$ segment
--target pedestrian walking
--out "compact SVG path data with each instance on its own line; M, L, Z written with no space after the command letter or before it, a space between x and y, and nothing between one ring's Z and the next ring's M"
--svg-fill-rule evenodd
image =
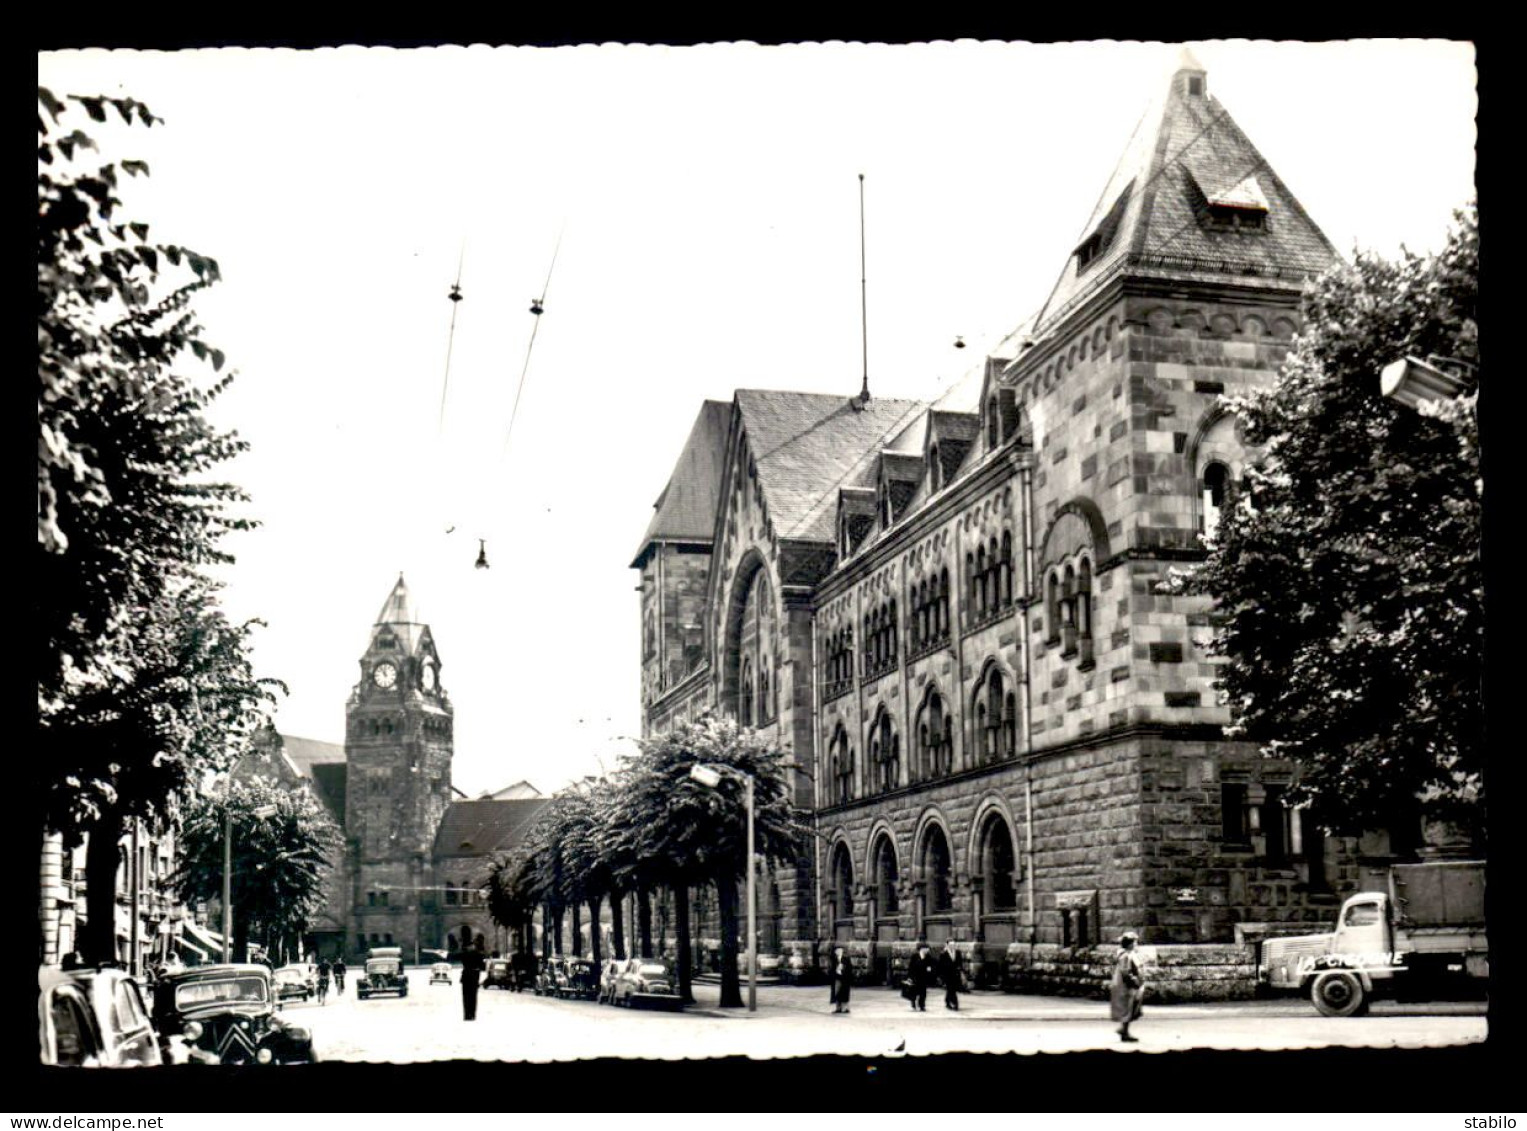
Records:
M1142 963L1136 950L1138 935L1128 930L1119 939L1120 950L1116 958L1110 989L1111 1019L1122 1023L1118 1031L1122 1042L1136 1043L1139 1039L1129 1034L1129 1025L1141 1016L1144 980Z
M332 966L332 971L334 978L337 996L342 996L344 991L346 971L346 966L341 956L337 957Z
M850 1013L849 1005L852 980L852 964L843 946L837 945L834 949L830 972L831 981L830 1001L834 1006L833 1013Z
M486 964L486 958L483 940L480 936L470 948L463 953L461 982L464 1014L464 1021L475 1021L479 988L479 980Z
M947 1009L959 1010L958 992L961 986L961 973L958 953L953 938L946 941L945 949L940 954L937 961L937 972L940 980L945 988L945 1004Z
M926 1011L926 1000L928 987L936 977L935 965L930 953L930 946L925 942L918 944L917 952L910 961L908 971L908 979L912 993L910 999L913 1011Z

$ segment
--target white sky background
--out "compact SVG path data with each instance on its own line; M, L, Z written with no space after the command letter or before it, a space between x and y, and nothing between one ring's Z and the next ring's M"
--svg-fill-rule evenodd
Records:
M455 783L472 795L526 778L546 792L614 762L639 725L639 575L627 567L704 397L726 400L741 386L855 394L861 384L859 174L864 173L871 393L930 399L1045 299L1146 103L1173 70L1175 46L947 44L902 46L477 48L58 52L39 55L39 82L59 94L131 95L166 120L151 130L98 126L77 109L64 121L95 135L105 157L148 160L153 177L123 185L124 215L219 262L225 280L196 300L207 338L240 374L216 413L254 446L225 472L252 494L259 531L232 537L225 605L235 619L258 617L257 669L291 685L276 722L283 732L342 743L345 706L372 623L400 570L435 636L456 715ZM1327 44L1195 43L1209 86L1339 250L1435 251L1473 189L1475 74L1468 44L1387 41ZM503 439L558 232L563 236L507 457ZM454 279L465 253L444 427L438 425ZM481 537L492 569L473 569Z

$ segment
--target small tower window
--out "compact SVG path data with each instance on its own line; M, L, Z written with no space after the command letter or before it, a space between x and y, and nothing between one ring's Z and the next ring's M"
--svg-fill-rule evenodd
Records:
M1200 76L1188 76L1187 82L1188 94L1193 97L1201 97L1203 93L1203 78Z
M1215 534L1220 517L1226 504L1229 481L1229 470L1224 464L1216 461L1208 464L1203 473L1201 492L1202 505L1201 524L1201 531L1206 538L1211 537Z

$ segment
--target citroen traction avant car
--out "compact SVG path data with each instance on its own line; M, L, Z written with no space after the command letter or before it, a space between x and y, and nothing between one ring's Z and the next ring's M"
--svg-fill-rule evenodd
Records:
M431 965L429 982L431 985L438 984L450 985L451 981L451 965L446 962L437 962Z
M164 1051L151 1021L137 981L120 968L61 970L47 967L40 969L38 1016L41 1060L44 1064L66 1066L155 1066L165 1062ZM185 1059L182 1045L173 1059Z
M633 958L628 960L616 980L615 1003L633 1008L639 1005L678 1010L682 1005L670 967L665 961L648 958Z
M612 959L606 961L601 972L596 1000L601 1003L615 1004L614 992L617 979L626 964L626 960Z
M154 989L153 1016L162 1044L178 1038L189 1044L189 1059L194 1063L226 1064L294 1064L316 1062L310 1030L287 1020L278 1013L272 975L264 965L236 964L198 967L162 979Z
M597 996L599 987L599 970L591 960L576 957L565 960L556 986L557 997L593 999Z
M534 986L534 993L538 996L554 996L558 973L562 964L562 958L554 957L545 960L535 979Z
M404 971L401 947L379 947L370 949L363 972L356 984L357 996L363 1000L378 994L394 994L406 998L408 991L408 980Z

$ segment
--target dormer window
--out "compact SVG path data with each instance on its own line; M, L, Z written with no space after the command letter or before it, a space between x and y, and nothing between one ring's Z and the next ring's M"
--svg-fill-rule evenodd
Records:
M1120 194L1096 228L1074 251L1078 274L1083 272L1112 246L1133 188L1132 180Z
M1187 92L1190 97L1201 97L1203 94L1203 77L1198 75L1191 75L1187 77Z
M1190 171L1187 176L1191 201L1203 227L1213 231L1265 231L1270 206L1255 176L1249 176L1231 186L1213 191L1206 191Z
M987 430L988 448L994 450L999 446L1001 439L1001 424L997 398L993 396L988 399L986 408L987 416Z

